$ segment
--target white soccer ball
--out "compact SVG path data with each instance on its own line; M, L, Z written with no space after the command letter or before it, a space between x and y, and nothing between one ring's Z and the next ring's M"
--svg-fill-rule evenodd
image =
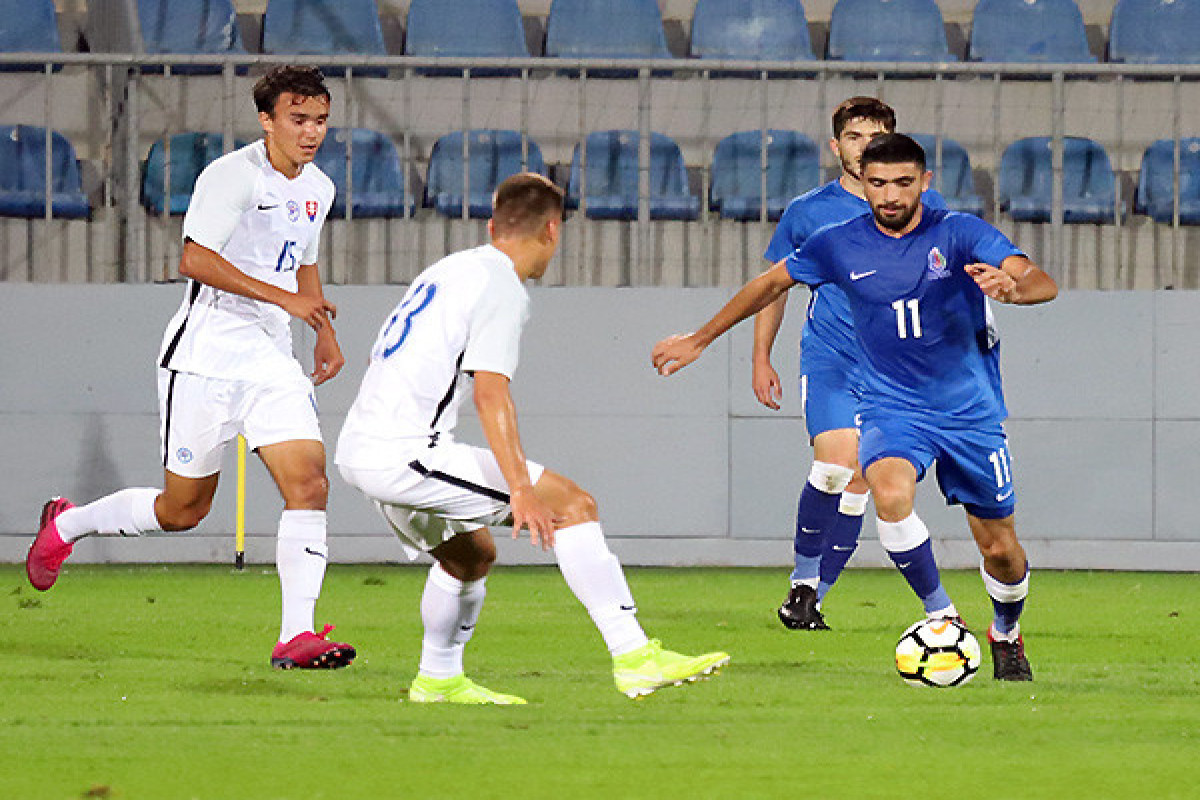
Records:
M911 685L944 688L963 685L972 679L981 665L981 651L978 641L963 625L951 619L923 619L910 626L899 639L895 653L897 670L902 678Z

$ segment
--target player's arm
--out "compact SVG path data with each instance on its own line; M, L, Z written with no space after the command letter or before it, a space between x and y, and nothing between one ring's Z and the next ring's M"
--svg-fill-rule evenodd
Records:
M689 334L672 336L659 342L652 351L652 364L661 375L671 375L696 360L708 345L739 322L760 311L781 297L798 282L788 273L785 258L748 283L711 319L704 326Z
M290 314L302 320L318 331L327 324L336 308L322 297L312 297L290 292L262 281L252 278L215 252L189 239L185 241L180 267L180 274L223 291L249 298L278 305Z
M983 263L968 264L965 268L986 295L1000 302L1026 305L1048 302L1056 297L1058 290L1056 282L1027 257L1022 255L1012 255L1005 258L997 268Z
M552 510L536 493L529 474L518 430L516 409L511 395L509 377L499 373L476 370L474 374L474 402L485 437L509 488L513 537L517 538L522 527L529 528L532 544L548 551L554 544L555 521Z
M316 329L316 343L314 349L314 371L312 375L314 385L319 385L337 375L344 365L345 359L340 348L333 325L328 323ZM327 300L324 296L317 265L314 263L300 266L297 271L297 294L320 302L327 311L330 320L336 317L336 306Z
M769 304L755 315L752 357L752 386L757 400L763 405L774 410L780 410L779 400L782 396L782 388L779 376L771 362L771 352L785 313L787 299L785 294Z

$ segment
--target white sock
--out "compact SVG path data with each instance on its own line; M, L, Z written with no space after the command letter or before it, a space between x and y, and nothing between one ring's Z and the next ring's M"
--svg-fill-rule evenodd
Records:
M486 578L466 582L456 579L435 563L429 573L421 600L421 617L424 628L419 674L438 679L450 678L463 673L463 656L466 644L472 636L486 596Z
M281 515L277 537L276 560L281 589L282 603L281 629L279 641L286 643L300 633L313 630L316 603L320 593L327 562L326 527L326 512L321 510L284 510Z
M143 533L162 530L154 510L154 504L161 490L154 488L128 488L81 506L67 510L58 516L55 523L60 535L65 542L73 542L85 536L95 534L113 536L135 536Z
M554 551L560 569L570 589L585 607L601 634L611 654L615 657L636 649L647 643L647 638L636 618L636 608L618 559L608 549L599 522L589 522L557 530Z

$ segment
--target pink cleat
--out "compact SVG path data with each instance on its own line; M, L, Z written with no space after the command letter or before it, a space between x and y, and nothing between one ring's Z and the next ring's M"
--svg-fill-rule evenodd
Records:
M332 669L348 666L356 656L356 650L352 645L329 641L325 638L335 627L331 625L325 625L320 635L309 631L299 634L286 643L279 642L273 650L271 657L271 666L277 669Z
M37 535L27 555L26 562L26 571L31 584L40 591L45 591L52 587L58 578L61 566L73 551L73 543L64 542L59 534L55 521L60 514L74 506L70 501L56 496L45 504L42 511Z

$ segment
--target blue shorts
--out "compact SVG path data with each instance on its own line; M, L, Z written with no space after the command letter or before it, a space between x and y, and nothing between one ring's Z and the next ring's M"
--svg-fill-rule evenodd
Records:
M912 418L884 413L865 414L861 424L860 458L864 471L874 462L887 457L907 459L916 469L920 481L930 466L936 460L935 472L940 489L948 504L960 504L973 516L985 519L1000 519L1012 515L1015 509L1015 497L1010 458L1006 436L1000 422L970 429L938 428Z
M800 367L800 388L806 425L810 438L831 430L856 428L856 417L861 397L858 375L859 366L856 360L814 336L807 335L803 338Z

